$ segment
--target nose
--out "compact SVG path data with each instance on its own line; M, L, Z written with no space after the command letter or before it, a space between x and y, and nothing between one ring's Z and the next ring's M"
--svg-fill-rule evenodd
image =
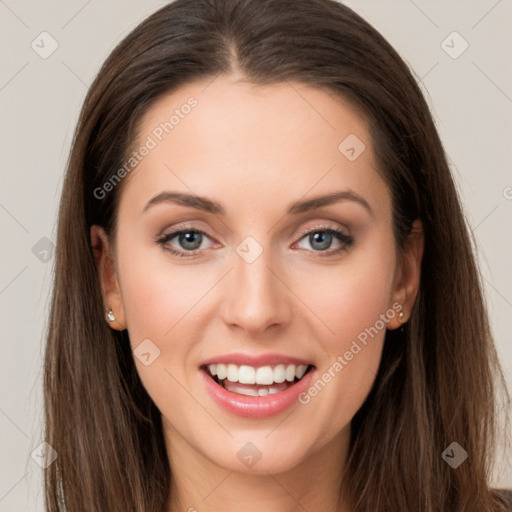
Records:
M291 300L293 296L286 284L285 272L281 270L282 266L272 259L270 251L264 250L255 261L249 262L235 252L233 256L234 268L229 274L229 283L223 303L222 312L224 322L232 328L236 327L245 331L253 337L265 335L271 331L275 334L276 329L283 327L289 323L292 315L292 307Z

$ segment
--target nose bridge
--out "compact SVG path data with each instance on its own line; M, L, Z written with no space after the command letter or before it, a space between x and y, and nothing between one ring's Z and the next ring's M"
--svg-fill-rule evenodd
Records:
M271 325L288 323L290 316L289 296L286 292L286 288L276 276L274 267L279 267L274 260L271 250L258 242L255 238L248 236L236 247L233 256L233 271L231 275L233 282L232 292L226 300L224 312L226 324L235 324L253 333L261 332Z

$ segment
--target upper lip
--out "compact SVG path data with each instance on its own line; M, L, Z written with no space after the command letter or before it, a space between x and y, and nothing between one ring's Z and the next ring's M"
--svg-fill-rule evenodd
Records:
M202 362L200 366L206 366L212 364L217 364L221 363L228 364L234 364L238 366L245 365L254 367L271 366L281 364L308 365L314 365L311 361L287 355L275 353L270 353L254 355L239 353L231 353L212 357Z

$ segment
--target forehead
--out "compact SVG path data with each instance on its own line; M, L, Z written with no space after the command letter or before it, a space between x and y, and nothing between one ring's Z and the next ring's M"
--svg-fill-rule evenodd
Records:
M365 192L381 203L383 208L389 207L388 191L378 173L368 127L363 117L347 102L325 91L294 82L285 82L263 86L248 83L231 76L220 76L213 79L187 84L157 101L141 120L133 149L139 153L135 169L128 174L120 203L128 203L140 211L152 196L167 189L226 199L226 213L238 213L243 209L263 209L296 200L309 194L316 195L334 189L349 189L358 193Z

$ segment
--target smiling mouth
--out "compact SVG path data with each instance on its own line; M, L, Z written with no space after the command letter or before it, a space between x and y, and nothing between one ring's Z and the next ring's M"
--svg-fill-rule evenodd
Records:
M298 382L315 367L311 365L279 364L270 366L254 367L246 365L225 364L219 363L202 366L201 368L212 380L225 389L230 392L242 395L251 396L264 396L281 392L291 387Z

